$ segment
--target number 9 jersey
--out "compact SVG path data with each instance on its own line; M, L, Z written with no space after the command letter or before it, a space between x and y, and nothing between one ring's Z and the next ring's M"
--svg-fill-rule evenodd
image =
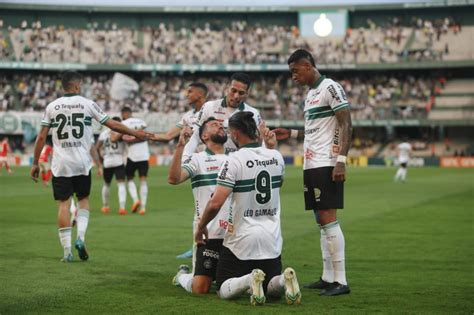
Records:
M96 103L77 94L66 94L66 95L48 104L43 118L40 125L51 128L53 143L53 156L51 168L52 172L55 177L70 177L82 175L88 175L92 166L92 162L90 152L93 137L92 122L92 118L103 125L109 118Z
M281 255L282 241L280 222L280 188L282 184L285 166L282 155L276 150L264 148L256 143L251 143L244 146L229 156L228 160L221 165L216 184L233 189L230 202L231 206L229 210L228 226L223 245L231 250L236 257L241 260L256 260L277 258Z

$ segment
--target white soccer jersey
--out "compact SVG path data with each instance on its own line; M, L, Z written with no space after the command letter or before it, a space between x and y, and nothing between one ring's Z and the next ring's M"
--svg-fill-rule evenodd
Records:
M278 151L261 147L256 142L242 147L231 155L221 168L218 175L217 184L234 189L233 190L228 219L228 227L223 244L231 250L233 254L241 260L251 260L272 259L281 255L282 241L280 222L280 188L282 184L285 167L283 157Z
M194 110L196 109L191 109L184 114L180 120L175 126L181 129L185 126L189 126L190 128L194 128L197 121L198 115L198 111Z
M182 168L189 172L195 204L194 222L196 223L201 216L207 204L215 190L216 181L218 172L223 162L227 160L227 155L223 154L215 154L211 151L207 149L205 151L198 153L194 153L191 158L183 163ZM227 225L228 210L230 203L230 199L228 199L222 207L218 215L207 225L209 239L223 239Z
M399 154L398 157L400 163L406 163L409 161L410 155L412 148L410 144L406 142L403 142L398 145Z
M100 133L98 140L103 142L104 151L103 162L103 166L106 168L110 168L119 166L124 164L124 159L125 145L123 141L112 142L110 138L111 130L107 129Z
M227 107L225 98L221 99L206 102L203 106L198 114L198 117L196 123L197 128L194 128L192 137L184 149L183 157L188 157L196 151L198 144L202 142L199 138L199 128L208 118L213 117L222 122L225 129L227 130L228 126L228 121L231 116L240 111L245 111L254 113L253 117L258 127L263 121L258 110L244 103L240 104L238 108ZM225 146L227 152L232 152L237 150L237 149L230 136L224 146Z
M336 111L349 107L348 101L342 86L338 83L322 76L309 91L306 97L304 111L305 118L304 159L304 169L309 169L330 166L335 166L337 157L340 149L340 130L335 115Z
M127 155L128 159L134 162L144 161L148 161L150 155L149 150L148 141L143 141L141 142L133 143L129 143L127 146L128 150ZM146 122L141 119L131 117L123 121L122 123L131 129L139 130L147 128Z
M48 104L41 125L52 128L53 148L53 156L51 169L54 176L59 177L69 177L83 175L88 175L92 166L92 160L90 155L91 141L93 139L92 120L93 118L102 124L106 122L109 118L96 103L77 94L68 94Z

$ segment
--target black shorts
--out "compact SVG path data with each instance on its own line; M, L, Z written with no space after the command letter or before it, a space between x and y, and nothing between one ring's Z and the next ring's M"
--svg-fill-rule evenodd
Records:
M304 170L304 186L305 208L307 210L316 210L343 209L344 182L336 182L332 180L332 172L334 167L319 167L321 168L316 168Z
M91 176L90 171L88 175L84 175L69 177L52 177L52 183L54 198L56 200L64 201L68 199L75 194L79 200L89 196L91 188Z
M404 163L400 163L400 166L403 168L407 168L407 164L405 161Z
M130 178L135 176L134 175L137 169L140 177L145 176L147 176L149 167L149 162L147 161L140 161L136 162L132 161L129 159L127 159L126 168L126 176Z
M217 264L218 264L220 252L222 248L223 239L211 239L204 245L197 245L195 267L194 276L206 276L211 277L214 281L216 277Z
M116 180L124 180L125 178L125 168L124 164L119 166L107 168L103 167L103 175L104 181L108 184L110 184L114 175L115 175Z
M222 247L218 264L216 278L216 282L217 290L219 290L222 284L228 279L243 276L252 272L252 270L257 268L262 270L265 274L265 279L263 283L263 290L266 292L269 281L275 276L280 275L282 271L281 256L273 259L257 260L239 260L227 247L223 246Z

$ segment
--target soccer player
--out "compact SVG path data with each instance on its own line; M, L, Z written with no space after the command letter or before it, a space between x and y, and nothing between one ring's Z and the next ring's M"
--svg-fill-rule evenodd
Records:
M182 156L185 145L192 134L192 130L188 127L183 128L176 146L174 156L169 169L168 178L169 183L175 185L182 183L190 178L195 202L195 209L193 227L197 226L203 207L211 197L215 189L217 173L221 165L226 159L224 144L227 140L227 134L221 122L212 117L203 122L199 130L199 134L202 141L206 146L206 150L199 153L192 154L191 158L182 163ZM227 222L227 210L229 206L227 201L218 216L208 223L209 238L206 244L198 244L196 252L196 256L193 260L194 273L189 273L188 266L182 265L173 281L177 285L183 287L186 291L198 294L208 293L215 276L218 261Z
M121 138L126 142L128 147L127 154L126 171L128 191L133 200L133 204L131 210L134 214L140 206L139 214L143 216L146 212L146 207L148 191L147 180L147 176L149 168L149 155L150 157L148 141L119 135L116 137L112 136L112 141L117 141ZM128 107L124 107L121 112L123 121L123 124L132 129L139 130L144 130L147 126L145 122L141 119L132 117L132 110ZM140 199L138 198L137 189L134 181L134 177L137 170L140 178Z
M122 141L111 141L111 129L105 129L99 136L95 149L96 155L100 157L101 148L104 147L103 164L100 162L100 158L97 159L99 169L103 168L102 172L104 181L102 189L102 206L101 210L103 214L108 214L110 210L109 205L110 184L114 175L116 179L118 188L119 210L119 215L124 215L128 213L125 208L126 200L125 173L124 157L125 145ZM120 117L114 117L111 119L121 122Z
M206 102L203 106L198 114L196 124L198 128L194 129L192 137L186 146L183 155L185 159L189 158L196 150L200 142L198 129L202 124L206 120L210 117L214 117L223 123L225 130L227 127L229 118L236 113L243 111L254 113L253 117L258 127L263 121L258 110L245 103L246 98L248 97L251 85L251 79L246 73L236 73L231 76L231 80L226 92L226 96L222 99ZM237 149L234 143L229 138L225 145L225 147L227 152L235 151Z
M201 217L195 235L196 244L206 244L209 239L208 223L218 215L222 206L227 199L231 197L231 207L228 212L228 223L217 269L216 282L218 294L222 299L234 298L251 289L251 303L257 305L265 303L265 292L270 296L280 297L284 293L289 304L300 304L301 295L295 272L292 268L288 268L282 273L281 255L282 243L280 220L280 188L282 184L285 166L282 155L276 150L261 147L257 142L259 137L255 121L251 112L240 112L229 118L229 135L240 149L233 153L221 167L218 174L216 188Z
M47 186L50 178L52 174L50 166L50 158L49 158L52 153L53 149L51 141L49 137L48 137L46 141L46 145L43 148L40 155L39 162L42 180L44 186Z
M0 143L0 169L1 171L4 165L7 171L9 175L10 173L11 175L12 171L8 162L8 156L7 158L8 152L11 152L11 149L9 144L8 139L5 135L2 139L2 141ZM1 176L1 172L0 174Z
M168 142L180 135L180 133L184 126L188 126L193 128L195 124L197 119L197 115L206 101L208 91L207 86L203 84L198 82L192 82L188 87L186 96L189 104L193 108L185 113L177 124L165 133L154 134L153 138L151 140L157 141Z
M69 211L71 198L74 194L78 197L77 231L77 237L75 245L81 260L88 260L88 255L85 244L85 236L89 220L89 198L91 183L90 171L92 167L90 152L92 133L92 118L118 132L125 133L140 139L146 139L147 133L130 129L119 122L110 119L96 103L79 95L81 91L82 76L75 72L65 72L62 78L62 85L65 92L64 96L52 102L47 106L41 123L42 127L37 137L34 150L34 159L30 174L31 178L36 182L39 175L39 157L50 129L52 129L53 147L53 156L51 168L53 175L52 182L54 198L58 201L58 215L59 239L64 251L62 262L70 262L74 259L71 250L71 236L72 232Z
M412 147L407 141L404 141L397 146L397 153L399 165L399 167L396 173L394 180L396 181L400 181L405 182L406 180L408 163L411 155Z
M348 100L343 89L340 84L320 74L315 65L313 57L308 51L300 49L295 51L288 59L288 64L294 81L309 88L305 102L305 126L304 131L291 130L280 128L273 130L276 134L278 140L286 139L290 137L304 139L304 186L305 206L307 210L313 210L320 229L320 240L323 262L323 273L318 282L305 286L306 288L322 289L321 295L332 296L351 293L346 279L345 266L345 240L340 226L337 220L337 209L343 209L343 184L346 178L346 157L350 147L352 132L352 126Z

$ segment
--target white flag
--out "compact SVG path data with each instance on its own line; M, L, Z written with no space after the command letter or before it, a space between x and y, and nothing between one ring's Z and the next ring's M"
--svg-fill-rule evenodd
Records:
M113 77L111 86L110 91L110 95L112 99L119 100L123 100L129 97L132 92L139 90L139 85L136 81L129 77L123 74L119 73L115 73Z

